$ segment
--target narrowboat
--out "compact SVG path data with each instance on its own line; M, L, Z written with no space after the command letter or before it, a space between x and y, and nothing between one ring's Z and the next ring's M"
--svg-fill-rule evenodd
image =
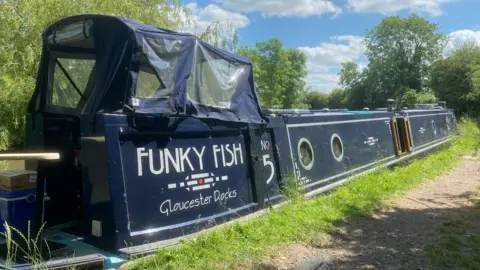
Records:
M178 240L239 218L253 215L286 201L281 190L286 179L295 179L306 196L314 196L381 167L393 165L448 143L457 131L455 113L443 104L421 104L409 109L397 109L390 99L387 108L354 111L341 109L305 110L277 110L261 108L255 88L252 63L248 58L211 46L193 35L166 30L121 17L98 15L79 15L65 18L49 26L43 33L43 44L35 90L29 103L26 121L26 147L29 151L60 153L59 161L27 161L27 169L36 171L35 210L30 219L32 235L39 234L49 252L44 264L51 268L73 265L92 268L116 268L134 255L146 254L159 248L175 244ZM20 260L7 265L4 258L4 269L27 269L34 266Z

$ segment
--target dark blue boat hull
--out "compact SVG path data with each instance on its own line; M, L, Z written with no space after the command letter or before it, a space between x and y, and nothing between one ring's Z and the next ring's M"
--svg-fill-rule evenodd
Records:
M103 115L104 136L100 142L89 137L82 138L82 162L84 169L84 198L87 232L98 230L95 226L101 226L102 234L88 233L85 237L86 242L107 250L121 250L128 251L128 247L165 240L193 233L229 220L252 213L284 200L281 190L286 177L295 178L306 193L327 190L346 179L382 166L394 164L400 158L404 159L424 148L447 141L455 130L455 118L450 110L443 110L436 112L404 112L396 115L389 112L323 114L273 117L268 125L235 125L220 123L210 124L194 119L164 119L153 117L133 120L132 116L120 115ZM410 117L414 150L401 156L396 155L390 122L393 117ZM308 164L304 164L299 155L305 145L310 145L313 151ZM99 159L108 160L107 171L97 165ZM339 150L333 149L336 142ZM97 151L105 147L105 152Z

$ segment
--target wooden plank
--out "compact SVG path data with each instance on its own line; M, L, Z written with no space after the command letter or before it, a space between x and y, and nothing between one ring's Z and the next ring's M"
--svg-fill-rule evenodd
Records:
M394 141L394 145L395 153L397 156L401 155L401 147L399 139L399 133L396 119L392 118L390 121L390 126L392 133Z
M60 158L60 154L58 153L0 153L0 160L59 160Z
M413 140L411 128L411 125L408 117L405 118L406 130L406 135L408 139L408 151L411 152L413 151Z

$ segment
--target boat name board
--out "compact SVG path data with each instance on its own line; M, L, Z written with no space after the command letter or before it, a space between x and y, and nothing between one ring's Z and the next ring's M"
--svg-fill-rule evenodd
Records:
M253 202L247 175L247 154L244 141L244 136L221 136L213 138L181 138L157 137L153 139L149 137L134 137L124 141L120 144L122 157L122 171L126 197L127 219L130 225L129 229L131 234L141 234L153 228L157 230L176 227L189 222L197 222L199 217L204 218L226 215L233 209L237 209Z
M144 176L144 164L148 164L148 172L153 175L158 175L174 173L183 173L187 171L193 172L204 170L204 163L205 158L211 158L214 162L215 168L226 168L243 164L244 163L242 150L242 146L240 143L234 144L226 143L228 144L214 144L209 152L209 157L204 157L207 146L197 147L178 147L171 149L167 148L161 149L147 149L144 147L140 147L136 149L137 159L137 176ZM192 164L198 164L195 166Z

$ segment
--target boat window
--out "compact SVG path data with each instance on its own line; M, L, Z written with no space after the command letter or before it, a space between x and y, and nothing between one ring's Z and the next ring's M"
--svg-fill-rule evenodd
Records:
M338 162L342 161L343 159L344 152L343 143L339 135L337 134L333 134L331 138L331 150L334 157Z
M93 20L86 20L72 23L67 25L58 26L47 36L47 40L49 45L57 45L69 47L80 48L87 48L92 49L94 48L93 25Z
M189 78L187 84L188 92L188 96L190 100L198 104L221 108L231 108L231 102L234 94L240 81L245 74L246 66L241 64L228 61L215 53L203 47L197 42L196 49L195 65Z
M85 93L92 76L94 76L94 69L95 61L94 59L80 58L57 58L54 64L53 83L50 104L61 107L74 108L76 109L82 99L86 99Z
M177 40L171 40L155 38L143 38L143 50L141 60L141 64L138 77L135 96L139 98L169 98L171 95L175 86L175 75L178 61L178 57L181 47L181 41Z
M149 69L145 67L142 67L139 71L136 92L136 97L143 98L155 97L156 91L160 89L161 85L160 81L157 76L153 69Z
M298 154L300 162L303 168L307 170L311 170L313 166L314 162L314 154L312 146L308 140L304 138L303 138L299 141L298 148Z

